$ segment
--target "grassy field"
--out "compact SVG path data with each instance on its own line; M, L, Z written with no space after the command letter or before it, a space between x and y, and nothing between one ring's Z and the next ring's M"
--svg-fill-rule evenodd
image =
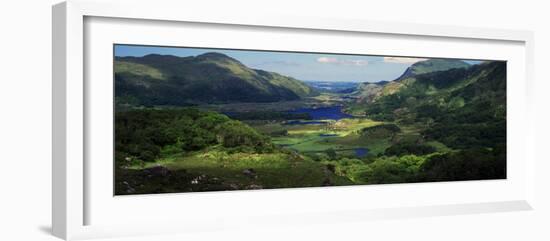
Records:
M288 120L253 120L243 121L240 131L257 132L262 134L273 147L262 150L254 149L254 145L233 147L216 144L200 149L181 151L180 147L181 143L165 146L160 151L159 157L149 162L140 160L127 162L117 169L117 180L115 184L119 194L189 192L285 188L354 185L384 183L397 183L424 180L418 175L420 166L429 158L454 151L442 143L434 140L425 141L420 133L425 127L421 124L406 125L372 120L367 118L355 117L336 120L302 120L296 124L287 124ZM388 154L388 150L403 142L421 143L435 148L433 153L397 155ZM210 113L210 120L215 120L220 114ZM206 120L203 125L210 123Z
M231 153L221 148L213 147L205 150L183 154L177 154L166 158L160 159L153 163L147 163L144 165L135 165L128 168L138 170L158 166L162 166L174 171L184 171L204 175L203 179L214 180L223 180L222 185L235 189L275 188L302 187L308 187L328 185L348 185L353 184L348 178L338 176L328 170L324 164L313 161L305 157L284 152L260 154L256 153L242 153L244 152Z
M286 125L282 122L258 122L251 126L260 132L267 134L286 130L287 135L270 137L275 145L282 146L282 150L269 153L249 152L237 149L233 150L218 146L214 146L198 151L172 153L164 151L163 157L151 162L136 163L127 167L125 172L148 170L160 167L170 170L172 176L182 173L186 180L161 178L149 186L140 186L140 192L173 192L174 185L159 185L165 182L170 183L177 182L181 191L262 189L277 188L350 185L357 184L364 184L364 180L359 179L354 175L365 171L365 163L361 162L356 155L354 148L367 148L370 155L376 155L382 152L392 144L390 138L367 138L361 134L361 129L380 125L384 123L362 118L353 119L323 120L326 124L304 124ZM333 150L338 156L352 158L356 163L348 163L345 158L343 163L325 158L319 159L315 157L319 155L327 157L327 150ZM156 190L157 186L163 186L163 190Z
M367 148L371 154L377 154L382 152L391 144L389 138L366 138L360 135L360 131L364 128L375 126L383 123L364 118L355 118L351 119L342 119L338 121L330 120L321 120L327 124L301 124L285 125L281 123L258 124L252 126L259 131L265 134L279 132L283 130L287 130L287 135L271 137L274 144L302 153L321 152L331 149L342 154L349 155L353 155L353 149L358 148Z
M164 80L165 76L159 70L149 66L136 63L133 63L121 61L117 61L116 63L115 61L115 73L122 73L131 72L136 75L143 76L149 76L156 79L160 80Z

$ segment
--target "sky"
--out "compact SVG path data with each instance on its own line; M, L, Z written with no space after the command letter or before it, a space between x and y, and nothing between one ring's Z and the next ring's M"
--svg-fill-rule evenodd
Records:
M215 52L222 53L238 60L245 65L251 68L271 71L305 81L330 81L353 82L376 82L386 80L392 80L397 78L411 65L419 61L425 60L425 58L395 57L387 56L351 55L314 53L276 52L269 51L239 50L198 48L170 47L144 46L138 45L117 45L115 45L115 56L132 56L139 57L151 54L173 55L183 57L194 56L209 52ZM471 64L476 64L482 61L465 61Z

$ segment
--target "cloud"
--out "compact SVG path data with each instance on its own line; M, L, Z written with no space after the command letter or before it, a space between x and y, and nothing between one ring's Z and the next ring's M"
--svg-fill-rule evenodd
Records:
M338 59L337 58L327 57L319 57L317 60L317 62L322 63L337 63L338 61Z
M325 64L335 64L339 65L358 66L366 66L368 65L368 61L366 60L362 60L344 59L340 59L332 57L319 57L317 60L317 62Z
M409 64L414 64L414 63L422 61L427 60L426 58L420 58L402 57L384 57L384 62L388 63L392 63Z

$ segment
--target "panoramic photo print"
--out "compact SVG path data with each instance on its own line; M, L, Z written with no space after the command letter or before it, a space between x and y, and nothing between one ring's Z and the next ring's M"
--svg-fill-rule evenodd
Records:
M501 179L506 179L506 61L501 61L292 52L114 44L114 195L289 188Z

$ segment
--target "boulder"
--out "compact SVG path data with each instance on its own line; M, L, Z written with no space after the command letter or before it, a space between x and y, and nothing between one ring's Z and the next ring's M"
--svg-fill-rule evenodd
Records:
M246 169L242 171L243 175L253 178L256 178L257 176L255 170L251 168L247 168L249 169Z
M153 167L145 169L144 168L144 172L145 172L152 176L164 176L162 177L169 175L171 171L167 168L163 166L158 165L158 166Z

